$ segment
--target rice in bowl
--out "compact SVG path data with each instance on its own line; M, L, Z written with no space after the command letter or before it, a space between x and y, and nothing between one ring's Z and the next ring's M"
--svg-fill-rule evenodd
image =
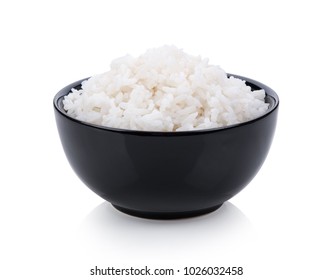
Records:
M267 111L269 104L265 102L265 90L253 90L240 79L227 76L226 72L218 66L210 65L207 59L203 59L199 56L192 56L173 46L165 46L160 48L150 49L144 54L136 58L129 55L117 59L112 62L109 71L92 77L82 83L82 89L78 90L74 89L64 98L63 105L68 115L76 119L86 122L107 127L133 130L154 131L162 131L167 132L196 130L222 127L244 122L254 119L262 115Z

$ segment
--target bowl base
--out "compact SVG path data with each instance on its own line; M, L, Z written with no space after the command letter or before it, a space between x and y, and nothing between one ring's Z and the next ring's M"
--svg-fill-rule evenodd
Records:
M207 214L216 210L221 207L223 203L216 206L208 208L197 210L190 211L174 212L154 212L140 211L121 207L112 203L113 207L122 212L126 214L142 218L151 219L165 220L176 219L188 218L202 215Z

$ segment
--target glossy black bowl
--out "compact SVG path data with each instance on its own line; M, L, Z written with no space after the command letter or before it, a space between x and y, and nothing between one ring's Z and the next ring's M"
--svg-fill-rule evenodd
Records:
M279 99L276 93L268 87L256 81L241 76L233 75L244 80L253 90L264 89L266 93L266 101L270 104L267 112L259 118L243 123L222 128L185 132L152 132L115 129L89 124L69 117L63 108L62 100L73 88L80 89L82 80L78 81L63 88L54 98L54 105L56 121L62 144L67 158L77 175L90 189L109 202L117 209L128 214L147 218L166 219L190 217L208 213L217 209L226 201L243 189L253 178L257 174L267 155L273 138L277 120Z

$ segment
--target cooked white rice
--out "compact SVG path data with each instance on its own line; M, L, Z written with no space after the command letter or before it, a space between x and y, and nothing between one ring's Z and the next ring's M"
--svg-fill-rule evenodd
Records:
M232 77L228 78L225 71L217 66L208 64L208 59L203 59L199 56L195 57L187 54L173 46L166 46L149 50L144 54L136 58L129 55L114 60L108 72L94 76L82 83L82 90L73 90L63 99L64 108L70 116L79 120L94 124L115 128L150 131L184 131L222 127L247 121L261 116L268 108L268 104L264 102L265 94L264 90L251 91L250 87L245 85L245 81Z

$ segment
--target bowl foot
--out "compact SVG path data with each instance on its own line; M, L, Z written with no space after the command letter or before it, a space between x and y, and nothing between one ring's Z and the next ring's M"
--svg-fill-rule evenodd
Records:
M117 205L112 204L116 209L126 214L142 218L153 219L165 220L176 219L188 218L202 215L207 214L216 210L221 207L223 203L216 206L203 209L190 211L174 212L151 212L134 210L126 208L121 207Z

